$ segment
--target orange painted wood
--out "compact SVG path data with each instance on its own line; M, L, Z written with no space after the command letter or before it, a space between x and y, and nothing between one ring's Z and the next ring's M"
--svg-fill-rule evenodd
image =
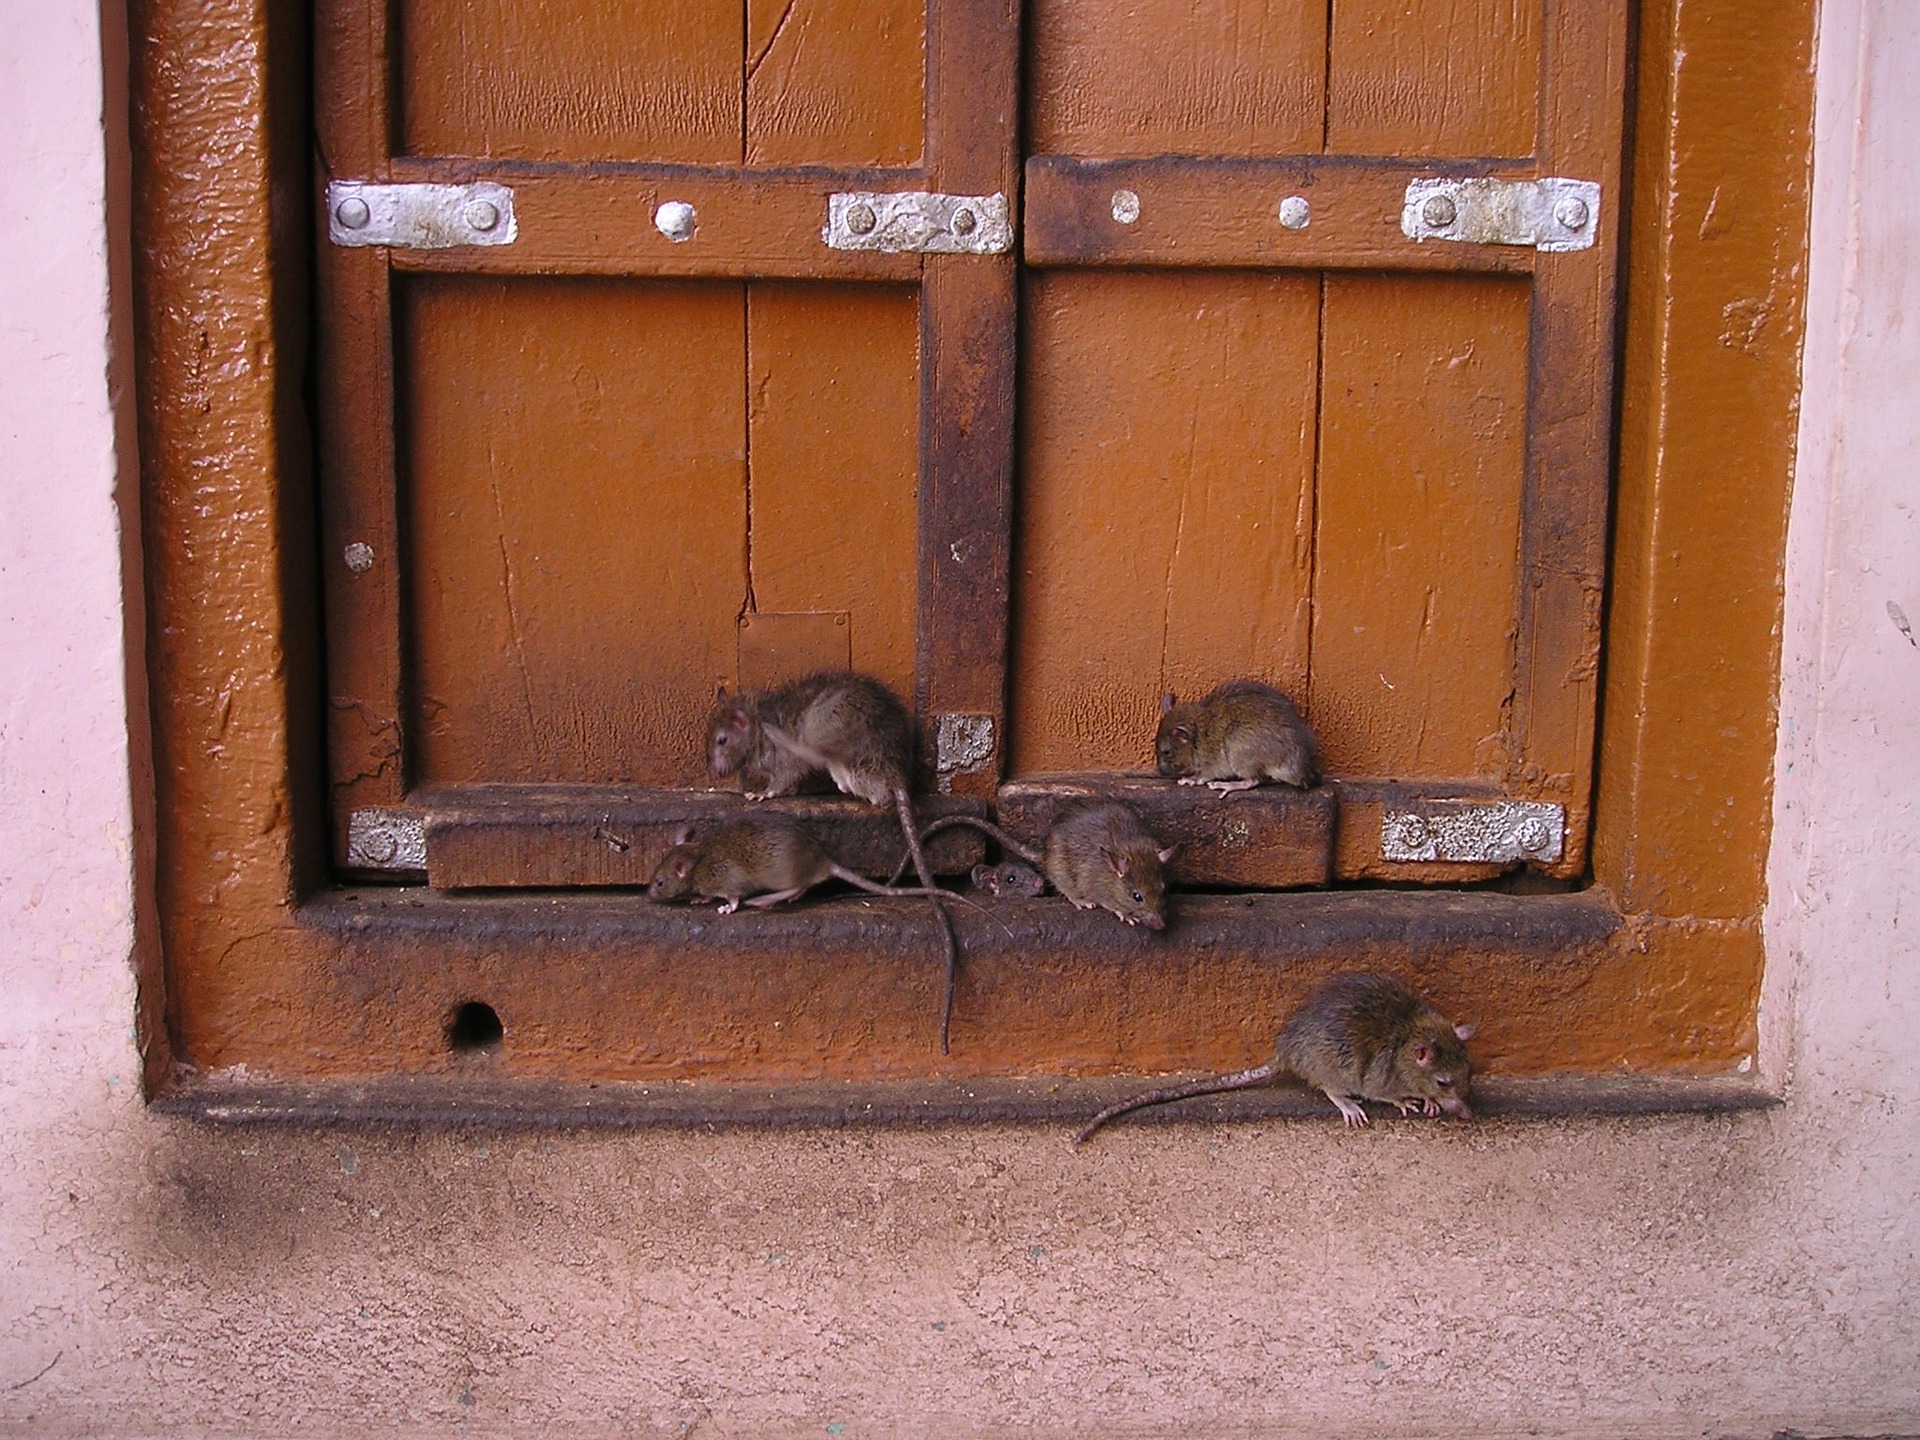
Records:
M1470 161L1440 164L1324 158L1227 160L1168 157L1147 160L1089 161L1063 156L1033 156L1026 162L1026 218L1022 253L1029 264L1185 267L1386 269L1526 273L1537 269L1537 256L1531 248L1411 241L1399 226L1408 181L1433 175L1528 174L1532 170ZM1294 195L1309 201L1311 219L1306 228L1289 230L1278 222L1279 202ZM1113 215L1113 196L1128 190L1139 200L1138 219L1123 225Z
M926 188L918 171L755 172L735 167L637 166L593 169L547 166L509 167L402 158L393 162L393 178L410 182L466 183L483 178L512 188L519 235L509 246L391 251L395 268L441 273L830 278L908 280L921 274L921 255L832 250L822 240L831 192ZM691 239L674 243L653 222L659 204L676 200L695 206L697 226Z
M1147 0L1118 6L1095 0L1035 0L1030 25L1031 68L1027 104L1027 145L1031 152L1106 157L1162 155L1253 156L1319 151L1322 137L1327 7L1325 0L1271 0L1258 4L1219 0Z
M717 681L731 674L736 617L746 591L744 305L739 285L434 279L409 284L404 319L408 567L421 779L428 781L538 781L704 785L703 722Z
M477 0L451 5L432 0L400 0L399 11L401 109L396 147L404 153L525 160L738 163L743 157L743 8L704 0Z
M1526 438L1529 294L1519 282L1415 277L1327 278L1310 710L1331 774L1403 778L1506 778L1510 741L1507 704L1514 682L1514 633Z
M425 816L428 882L437 889L596 886L645 887L684 826L699 828L748 813L772 811L794 816L812 828L833 860L854 871L881 880L891 875L906 854L897 812L842 796L800 796L755 803L729 792L640 790L587 786L444 786L414 797ZM932 837L924 848L931 870L940 875L964 874L985 854L985 841L978 830L958 826ZM983 815L988 807L978 801L926 795L915 802L921 824L955 814Z
M923 153L925 132L926 12L924 0L747 0L746 160L749 165L904 165L916 163Z
M1161 692L1199 693L1228 678L1260 676L1307 700L1319 281L1306 275L1058 273L1030 276L1025 304L1023 478L1018 528L1013 710L1015 772L1150 768Z
M1334 154L1527 156L1535 153L1542 84L1543 0L1332 0L1325 149ZM1555 10L1612 11L1611 5L1553 4ZM1562 85L1572 78L1555 76L1549 84Z
M998 797L999 822L1011 835L1044 852L1045 837L1057 821L1089 802L1118 801L1132 808L1161 846L1178 847L1167 865L1166 876L1173 885L1279 889L1326 885L1331 878L1336 809L1334 792L1325 788L1308 791L1269 785L1246 791L1221 794L1146 775L1046 775L1003 784Z
M748 288L749 466L748 551L751 608L775 612L846 611L852 631L847 649L854 667L877 676L905 697L915 693L919 508L917 473L920 386L917 296L910 289L758 283ZM784 681L804 672L796 667L778 678Z

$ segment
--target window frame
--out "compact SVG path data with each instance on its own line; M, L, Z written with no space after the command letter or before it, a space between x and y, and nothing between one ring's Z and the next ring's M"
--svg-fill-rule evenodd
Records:
M1445 1006L1485 1022L1475 1048L1525 1108L1544 1076L1627 1071L1660 1104L1765 1098L1755 1059L1786 502L1793 456L1810 163L1813 0L1795 0L1757 19L1730 0L1651 0L1639 7L1616 477L1590 888L1571 895L1333 893L1191 899L1183 938L1163 944L1047 906L1010 946L988 922L962 918L968 949L953 1056L931 1043L935 965L923 914L846 900L765 918L747 946L696 914L648 910L630 896L443 896L332 885L327 868L319 606L303 368L311 263L303 6L139 0L132 4L139 394L163 972L146 986L151 1029L149 1096L206 1115L505 1114L670 1120L964 1117L1080 1113L1128 1072L1232 1068L1263 1056L1284 1006L1329 969L1384 965L1415 976ZM491 1060L449 1053L443 1026L453 1004L493 998L514 986L581 1028L507 1020L508 1045ZM655 1031L593 1034L611 986L655 984ZM841 958L848 997L820 1006L821 961ZM1292 1098L1245 1097L1238 1114L1288 1109ZM1725 475L1749 481L1748 504L1726 503ZM667 1054L675 1029L704 1043Z

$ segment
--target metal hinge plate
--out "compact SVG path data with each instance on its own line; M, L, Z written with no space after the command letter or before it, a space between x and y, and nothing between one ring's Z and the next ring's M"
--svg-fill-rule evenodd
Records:
M1481 178L1414 180L1406 188L1401 224L1404 235L1416 241L1441 240L1464 243L1527 246L1550 253L1589 249L1594 243L1600 220L1601 191L1598 183L1555 177L1521 181Z
M417 812L397 808L369 807L352 811L348 818L347 862L348 868L391 871L422 871L426 869L426 840L423 816Z
M1549 862L1558 860L1564 851L1565 811L1559 804L1521 801L1435 801L1422 802L1418 811L1388 809L1382 820L1381 849L1384 860L1410 862L1453 862L1503 864L1522 861Z
M828 222L821 235L828 247L838 250L999 255L1010 250L1013 240L1006 195L999 193L983 197L922 192L845 192L830 194Z
M501 246L511 244L518 235L511 188L486 181L463 185L423 183L382 184L354 181L333 181L327 186L328 235L333 244L349 247L385 246L409 249L440 249L471 246Z

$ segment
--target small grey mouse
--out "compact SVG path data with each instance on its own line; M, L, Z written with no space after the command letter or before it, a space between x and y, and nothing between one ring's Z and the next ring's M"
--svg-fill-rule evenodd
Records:
M995 864L976 864L971 873L973 888L996 898L1036 898L1044 893L1047 883L1043 873L1024 860L1003 860Z
M1258 680L1230 680L1199 700L1179 703L1172 692L1164 694L1155 745L1158 773L1187 785L1205 784L1220 792L1249 789L1267 780L1307 789L1320 782L1320 765L1316 740L1296 706L1284 693Z
M1099 802L1079 808L1053 823L1041 850L1027 846L993 823L970 816L949 816L931 825L925 835L956 826L975 828L993 837L1006 851L1040 870L1049 884L1078 908L1106 908L1130 925L1144 925L1153 930L1164 930L1165 863L1173 857L1176 847L1162 847L1130 808L1118 802Z
M1362 1100L1392 1103L1404 1114L1472 1116L1467 1100L1472 1068L1464 1043L1478 1027L1453 1024L1399 979L1379 974L1347 972L1330 977L1312 992L1281 1029L1272 1058L1266 1064L1229 1075L1198 1080L1151 1091L1103 1110L1078 1133L1075 1144L1082 1144L1109 1121L1139 1108L1196 1096L1254 1087L1291 1075L1327 1094L1350 1127L1369 1124Z
M946 969L942 1004L941 1051L947 1054L959 945L921 846L910 793L913 764L913 724L904 703L880 680L854 671L818 671L771 691L718 692L706 729L709 774L718 781L739 774L748 799L794 794L818 772L826 772L838 789L877 806L894 805L919 882L945 933Z

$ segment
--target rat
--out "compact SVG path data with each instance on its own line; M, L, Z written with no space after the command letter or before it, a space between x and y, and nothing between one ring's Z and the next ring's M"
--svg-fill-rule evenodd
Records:
M775 690L731 693L721 686L706 727L709 774L718 781L739 774L748 799L794 794L818 772L825 771L839 790L879 806L894 805L921 888L937 915L945 935L946 967L942 1006L941 1051L947 1053L958 956L957 940L922 850L910 793L913 758L913 727L905 704L880 680L851 670L816 671Z
M1176 847L1162 848L1131 809L1118 802L1100 802L1076 809L1051 826L1042 849L1031 848L990 822L971 816L949 816L931 825L925 835L958 825L978 829L994 838L1005 850L1040 870L1046 880L1078 909L1104 907L1128 923L1163 931L1165 883L1162 866L1173 857Z
M661 858L648 889L649 899L664 902L689 898L721 900L719 914L732 914L741 904L763 909L791 900L829 879L838 879L874 895L921 895L924 890L895 888L876 883L834 862L810 827L790 815L766 812L718 822L702 830L688 825L676 833L671 849Z
M1473 1116L1466 1099L1472 1071L1464 1042L1477 1030L1475 1025L1454 1025L1398 978L1378 974L1347 972L1330 977L1311 993L1280 1031L1272 1058L1263 1065L1229 1075L1193 1081L1156 1090L1106 1108L1082 1129L1074 1143L1082 1144L1109 1121L1139 1108L1200 1095L1254 1087L1289 1074L1326 1093L1350 1127L1370 1123L1361 1101L1370 1099L1394 1104L1402 1114Z
M996 864L976 864L971 873L971 881L976 890L998 898L1036 898L1043 894L1047 883L1043 874L1031 864L1018 860L1003 860Z
M1179 704L1171 691L1163 695L1155 747L1158 773L1187 785L1205 784L1219 792L1251 789L1266 779L1301 788L1312 788L1320 779L1318 748L1312 733L1294 703L1280 690L1257 680L1230 680L1199 700Z

